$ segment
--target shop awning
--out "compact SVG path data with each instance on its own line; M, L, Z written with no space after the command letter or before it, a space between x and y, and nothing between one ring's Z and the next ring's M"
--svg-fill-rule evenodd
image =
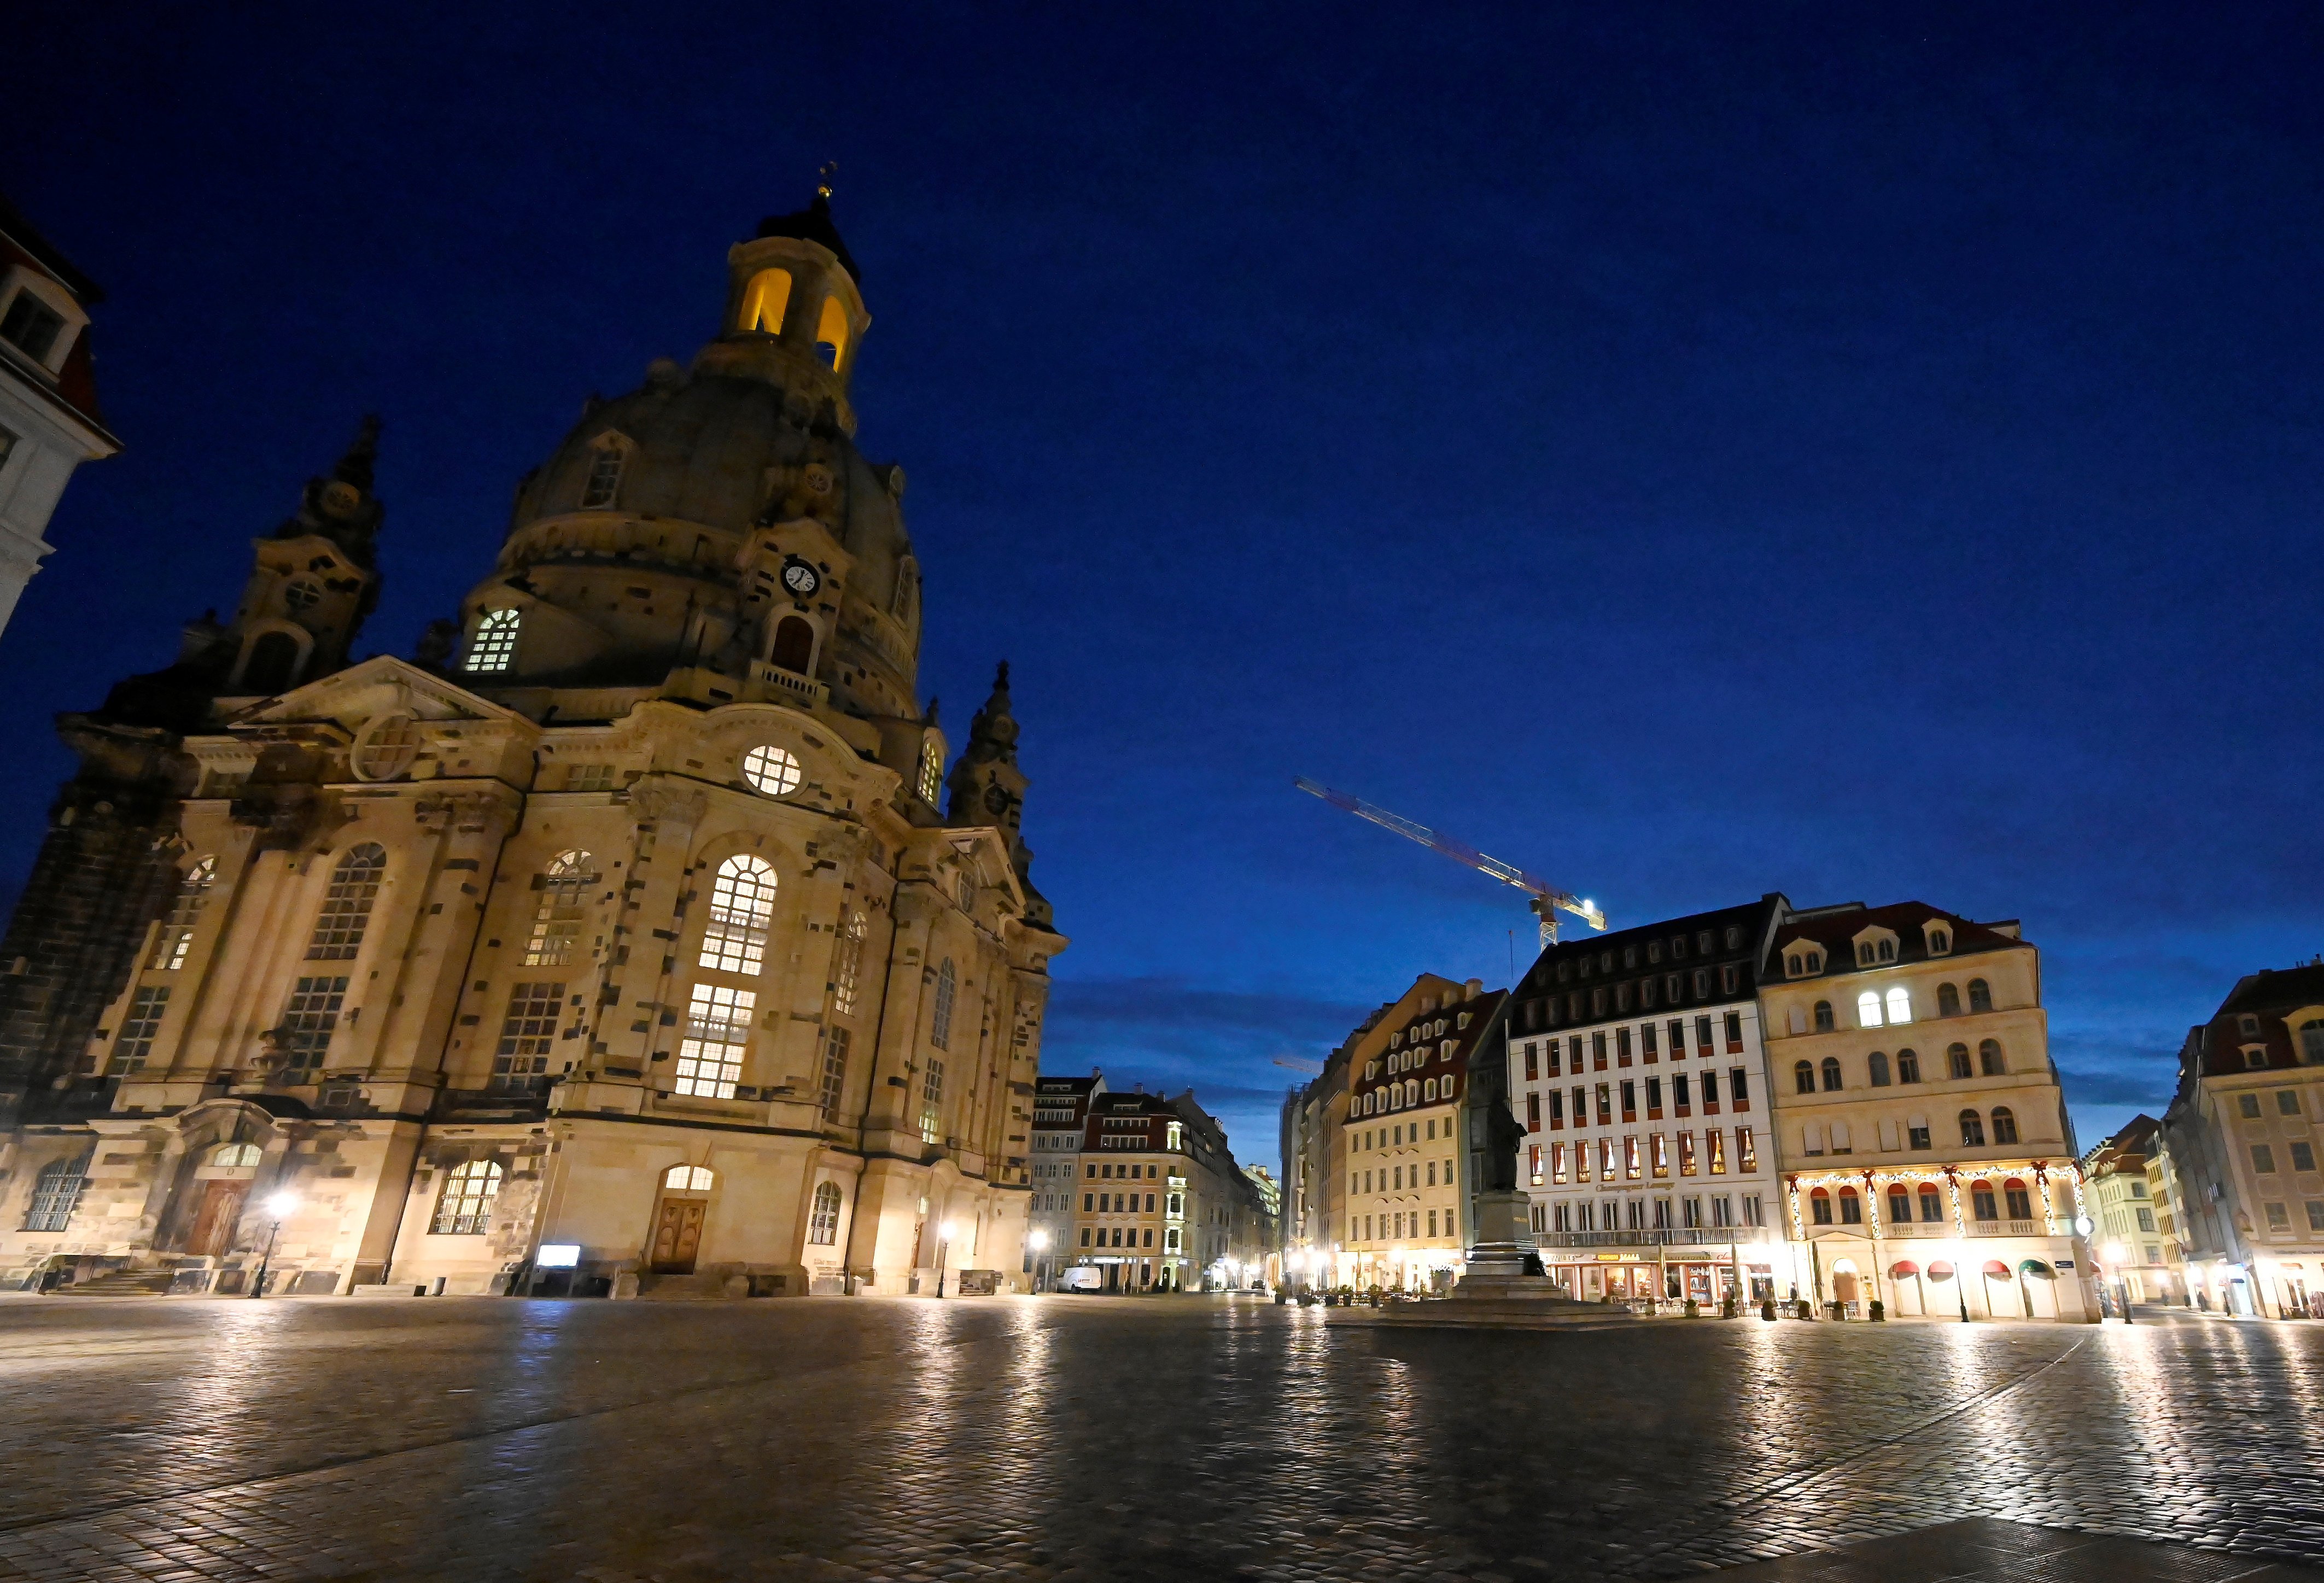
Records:
M1997 1277L2006 1279L2011 1278L2012 1273L2006 1265L1997 1260L1989 1260L1983 1265L1983 1274L1989 1278Z
M2055 1272L2049 1265L2039 1259L2028 1258L2021 1261L2019 1268L2026 1275L2044 1279L2056 1279Z
M1893 1265L1889 1273L1892 1278L1901 1279L1917 1276L1920 1273L1919 1268L1914 1262L1899 1260Z

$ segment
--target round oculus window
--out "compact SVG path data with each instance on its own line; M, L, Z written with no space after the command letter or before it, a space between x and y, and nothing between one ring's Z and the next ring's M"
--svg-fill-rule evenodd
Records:
M802 770L798 759L786 749L771 745L752 748L742 759L742 770L745 778L757 790L772 796L781 796L797 788L802 781Z
M374 719L358 737L351 756L351 766L357 778L366 781L384 781L401 776L410 768L421 743L416 720L410 713L393 713Z

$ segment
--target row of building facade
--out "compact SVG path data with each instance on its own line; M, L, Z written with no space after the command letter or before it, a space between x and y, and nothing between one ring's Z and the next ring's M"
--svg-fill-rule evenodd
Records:
M2211 1312L2250 1317L2324 1318L2324 1173L2318 1169L2324 1143L2324 960L2287 969L2263 971L2240 980L2209 1021L2191 1027L2181 1050L2176 1089L2162 1119L2142 1115L2089 1153L2082 1162L2098 1223L2096 1242L2110 1303L2131 1311L2140 1302L2180 1304Z
M1508 993L1426 974L1358 1028L1283 1109L1286 1252L1295 1277L1333 1286L1443 1289L1460 1274L1471 1200L1483 1170L1479 1103L1468 1102L1470 1079L1503 1085L1522 1134L1518 1174L1545 1272L1579 1298L1807 1301L1861 1316L1877 1301L1887 1312L2089 1321L2101 1311L2082 1176L2042 1011L2039 953L2012 922L1980 924L1918 902L1799 908L1774 893L1757 902L1549 946Z

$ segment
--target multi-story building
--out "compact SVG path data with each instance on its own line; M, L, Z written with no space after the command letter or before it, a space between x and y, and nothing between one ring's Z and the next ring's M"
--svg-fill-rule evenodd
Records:
M1043 1076L1037 1080L1031 1134L1031 1199L1026 1272L1037 1292L1055 1286L1056 1271L1074 1261L1082 1148L1092 1100L1106 1091L1102 1071L1093 1071L1088 1078Z
M1283 1277L1281 1253L1282 1217L1282 1187L1263 1164L1246 1164L1242 1170L1251 1184L1264 1229L1262 1237L1261 1279L1270 1288L1280 1285Z
M1323 1072L1285 1097L1280 1123L1286 1202L1281 1239L1288 1275L1294 1284L1320 1287L1354 1284L1355 1265L1342 1254L1350 1226L1351 1143L1360 1135L1349 1127L1351 1076L1385 1053L1391 1033L1406 1029L1424 1012L1462 999L1467 992L1460 980L1424 972L1398 998L1376 1008L1325 1058Z
M2072 1137L2047 1042L2037 952L2013 922L1980 925L1918 902L1869 907L1858 903L1782 913L1762 972L1761 1009L1772 1074L1785 1227L1795 1243L1792 1280L1801 1296L1862 1308L1882 1300L1890 1312L2094 1321L2098 1315Z
M2162 1122L2188 1280L2199 1306L2227 1313L2280 1317L2324 1314L2324 1175L2319 1175L2319 1151L2324 1131L2324 961L2285 970L2264 971L2241 980L2209 1022L2192 1028L2181 1050L2178 1088Z
M1738 1290L1748 1298L1770 1295L1783 1270L1776 1159L1768 1130L1768 1080L1757 989L1775 925L1789 911L1780 895L1761 901L1553 945L1543 951L1517 989L1508 1032L1511 1103L1526 1133L1518 1180L1530 1197L1534 1229L1546 1272L1577 1298L1719 1300Z
M1090 1266L1099 1271L1099 1289L1108 1292L1181 1291L1227 1285L1240 1271L1262 1265L1273 1231L1255 1188L1235 1163L1223 1130L1195 1101L1191 1090L1172 1100L1145 1091L1141 1083L1130 1091L1094 1090L1086 1098L1080 1150L1076 1220L1059 1266Z
M719 328L689 365L659 359L633 393L596 401L520 491L494 565L413 660L348 658L380 581L373 428L266 538L232 621L190 623L180 660L61 722L81 766L62 794L0 955L0 1270L33 1282L113 1272L190 1292L240 1289L272 1239L272 1272L302 1293L385 1282L484 1293L545 1266L580 1291L931 1293L945 1269L1018 1281L1031 1184L1028 1143L1050 958L1066 944L1028 873L1015 723L1004 669L947 778L947 742L916 692L922 589L897 469L860 453L849 386L869 320L851 260L821 197L729 250L709 305Z
M1447 1290L1464 1267L1472 1175L1466 1100L1471 1058L1502 1035L1501 1019L1509 992L1486 989L1473 978L1453 994L1420 993L1414 1015L1380 1025L1386 1039L1350 1070L1350 1104L1343 1122L1347 1203L1338 1238L1341 1284L1406 1291Z
M2095 1251L2102 1290L2111 1309L2125 1303L2169 1302L2182 1293L2167 1254L2162 1216L2166 1212L2157 1200L2153 1183L2160 1122L2142 1113L2080 1159L2087 1213L2096 1225L2089 1240Z
M0 630L5 628L27 583L51 548L43 537L58 502L79 463L112 456L122 447L98 413L89 339L89 309L104 299L97 286L42 235L5 198L0 198Z

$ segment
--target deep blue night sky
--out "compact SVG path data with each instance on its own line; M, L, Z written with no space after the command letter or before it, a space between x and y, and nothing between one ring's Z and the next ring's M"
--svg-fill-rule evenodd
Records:
M2324 483L2324 56L2314 7L1900 5L1390 8L830 7L438 9L81 8L0 100L0 186L111 294L96 317L102 397L127 452L78 476L51 529L59 548L0 643L0 875L19 885L66 759L46 721L171 656L183 619L237 597L249 552L372 410L383 414L384 601L358 649L401 652L491 565L513 486L580 411L715 332L726 247L840 161L835 206L874 314L855 386L867 455L902 460L928 594L923 681L959 731L1000 656L1013 661L1038 876L1066 934L1047 1064L1199 1088L1247 1158L1273 1161L1277 1054L1319 1054L1422 969L1505 984L1530 931L1520 897L1290 789L1296 773L1349 788L1600 899L1617 926L1784 891L1798 904L1915 897L1980 918L2017 916L2043 950L2052 1039L2084 1142L2168 1095L2176 1044L2242 973L2320 951L2319 483Z

